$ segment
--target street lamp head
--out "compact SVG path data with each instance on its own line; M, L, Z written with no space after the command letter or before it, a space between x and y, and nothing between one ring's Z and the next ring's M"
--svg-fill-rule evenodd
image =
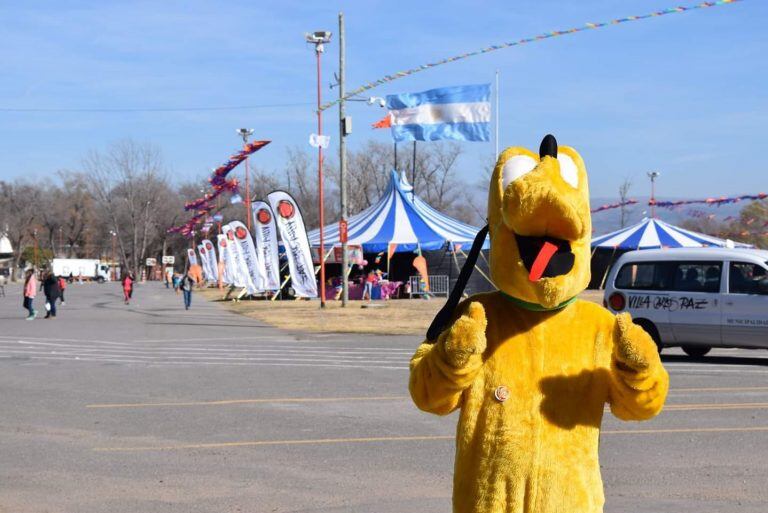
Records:
M310 33L305 33L305 38L308 43L316 44L324 44L330 42L332 33L329 31L315 31Z
M650 171L652 172L648 172L647 174L651 180L653 180L659 176L660 176L660 172L654 171Z
M307 42L315 45L315 49L318 54L324 52L324 44L329 43L331 39L331 31L316 31L309 33L305 33L305 38Z
M242 137L242 138L245 143L247 143L247 139L254 133L254 129L242 128L240 128L235 131Z

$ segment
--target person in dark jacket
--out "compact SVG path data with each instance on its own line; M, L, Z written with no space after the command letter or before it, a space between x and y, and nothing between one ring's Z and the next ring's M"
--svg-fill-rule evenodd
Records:
M183 294L185 309L188 310L191 306L192 292L196 282L187 272L181 279L179 287Z
M46 299L46 306L48 306L48 311L45 317L47 319L56 317L56 302L60 296L60 290L58 278L54 275L52 271L47 271L42 286Z

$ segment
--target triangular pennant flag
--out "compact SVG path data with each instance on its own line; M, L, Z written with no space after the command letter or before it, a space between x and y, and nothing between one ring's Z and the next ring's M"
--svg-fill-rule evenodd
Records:
M372 128L376 129L389 128L391 127L391 116L388 112L385 117L378 121L372 124Z

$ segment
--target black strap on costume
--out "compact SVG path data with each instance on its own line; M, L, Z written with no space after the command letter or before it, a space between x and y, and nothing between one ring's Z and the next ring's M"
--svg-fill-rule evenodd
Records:
M435 343L439 335L449 321L461 298L467 283L476 264L478 257L486 238L489 228L486 224L477 234L475 238L471 249L461 270L457 281L446 303L437 314L433 320L427 332L426 338L428 342Z

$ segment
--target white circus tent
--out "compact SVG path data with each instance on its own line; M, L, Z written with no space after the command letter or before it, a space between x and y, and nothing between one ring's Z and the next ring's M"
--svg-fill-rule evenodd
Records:
M417 249L426 251L461 245L463 250L470 247L480 228L463 223L436 210L416 195L404 176L398 176L397 171L392 171L387 189L378 201L363 211L348 218L348 244L353 245L360 245L365 253L376 253L388 250L390 244L397 244L395 252L411 252ZM324 245L328 247L340 245L338 224L325 226L324 233ZM315 229L308 234L311 247L319 247L319 229Z

